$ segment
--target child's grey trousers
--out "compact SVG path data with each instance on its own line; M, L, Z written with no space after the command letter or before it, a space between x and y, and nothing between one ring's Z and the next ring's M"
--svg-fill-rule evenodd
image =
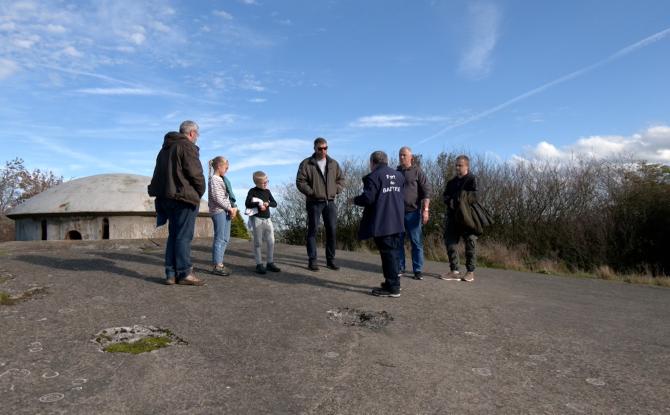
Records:
M263 264L262 259L262 254L261 249L264 240L266 244L267 248L266 256L267 263L273 263L274 239L274 231L272 222L270 218L260 218L255 216L251 216L250 223L253 233L254 253L256 264Z

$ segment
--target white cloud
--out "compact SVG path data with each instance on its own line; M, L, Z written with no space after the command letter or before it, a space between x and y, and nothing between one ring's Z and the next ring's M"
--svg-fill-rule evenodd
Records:
M293 165L297 165L306 155L312 151L313 141L298 139L276 139L278 140L247 142L243 140L236 140L236 145L224 146L226 150L231 156L236 156L231 164L230 171L236 171L245 169L251 167L256 168L264 166Z
M265 98L254 98L247 100L252 103L263 103L267 101L267 99Z
M16 47L24 49L30 49L40 40L40 36L36 35L31 35L26 37L13 39L13 43Z
M459 67L460 72L469 77L475 79L480 79L485 77L490 73L492 65L491 56L497 43L499 36L499 23L501 18L501 14L497 6L491 3L485 2L470 3L469 9L470 31L470 38L468 46L461 59Z
M146 37L143 31L138 31L134 33L133 33L128 36L129 40L136 45L140 45L144 43L146 39Z
M19 70L19 65L15 62L11 60L7 59L0 59L0 80L8 78Z
M238 87L244 90L252 90L258 92L262 92L266 90L260 81L256 80L253 75L244 75L243 79L239 82Z
M240 0L241 3L248 5L258 5L257 1L255 0Z
M226 20L232 20L233 18L233 16L229 13L224 10L214 10L212 13L217 16L221 17Z
M664 125L651 127L641 132L630 136L608 135L599 135L580 138L576 142L559 148L554 145L544 141L529 149L521 156L515 158L523 160L552 160L563 161L578 157L585 157L598 159L619 158L632 158L661 163L670 164L670 126Z
M57 24L49 24L44 27L44 30L50 33L57 34L61 34L66 32L66 28L64 26Z
M80 57L84 55L76 49L76 48L72 46L68 46L63 49L63 53L69 56L74 57Z
M447 117L433 116L422 117L405 115L381 114L380 115L364 116L349 124L351 127L366 128L397 128L414 126L437 122L442 122L450 120Z
M11 31L15 30L17 26L16 25L15 23L10 21L11 22L7 22L0 24L0 31Z
M162 95L162 93L158 91L147 88L143 88L141 87L137 88L123 87L114 87L110 88L84 88L76 90L76 92L87 94L96 95Z

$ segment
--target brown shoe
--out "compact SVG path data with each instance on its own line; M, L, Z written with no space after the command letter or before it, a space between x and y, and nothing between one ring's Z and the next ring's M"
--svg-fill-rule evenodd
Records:
M473 282L475 278L474 273L475 272L470 271L465 274L465 275L462 279L462 281L469 282Z
M175 285L176 283L176 279L173 275L172 277L166 277L165 281L165 285Z
M184 285L202 286L205 285L205 281L196 277L195 275L191 273L185 277L177 281L177 284Z

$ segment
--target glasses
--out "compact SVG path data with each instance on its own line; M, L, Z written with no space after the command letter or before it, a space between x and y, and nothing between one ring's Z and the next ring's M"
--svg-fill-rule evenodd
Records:
M317 147L317 151L326 151L328 150L328 146L323 146L325 147Z

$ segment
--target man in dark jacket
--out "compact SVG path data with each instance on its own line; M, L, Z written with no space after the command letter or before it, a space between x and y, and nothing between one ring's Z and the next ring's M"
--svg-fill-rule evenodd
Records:
M321 215L322 215L326 233L326 253L327 267L333 270L339 269L335 262L337 210L335 202L335 197L342 192L344 185L344 178L338 162L327 155L328 145L324 138L319 137L314 140L314 154L302 161L297 172L296 183L298 190L306 196L307 222L307 228L306 245L309 262L308 269L312 271L318 271L317 258L316 235Z
M450 280L474 281L474 274L476 262L476 243L477 237L471 229L467 229L462 222L462 215L458 215L458 210L462 208L461 199L466 197L470 200L476 200L477 185L475 176L469 172L469 157L460 154L456 159L456 176L448 181L443 194L443 199L447 209L444 238L449 260L451 273L441 279ZM462 237L465 243L466 268L467 272L463 278L460 274L457 246Z
M363 178L363 193L353 199L353 203L364 208L363 216L360 224L358 236L359 240L364 240L373 237L380 253L385 281L381 284L381 288L374 288L371 293L376 296L393 297L400 297L399 260L399 249L401 245L401 235L403 231L404 209L403 189L405 184L404 176L388 166L388 156L382 151L374 151L370 157L370 173Z
M168 237L165 254L165 263L166 285L172 285L176 283L184 285L204 285L204 281L193 275L191 259L191 243L194 235L195 221L198 214L200 200L206 189L202 167L199 157L199 149L195 144L199 136L199 127L194 121L184 121L180 126L179 132L170 132L165 135L163 145L156 159L156 163L152 179L148 189L149 195L154 197L159 226L168 222Z
M422 280L423 276L422 272L424 260L422 226L429 221L429 199L432 188L425 174L419 166L413 163L414 159L410 148L405 146L399 150L400 165L396 169L403 174L405 179L404 198L405 207L404 222L404 231L401 237L402 241L399 253L400 257L399 269L401 274L406 273L404 243L405 235L408 235L411 243L413 279Z

